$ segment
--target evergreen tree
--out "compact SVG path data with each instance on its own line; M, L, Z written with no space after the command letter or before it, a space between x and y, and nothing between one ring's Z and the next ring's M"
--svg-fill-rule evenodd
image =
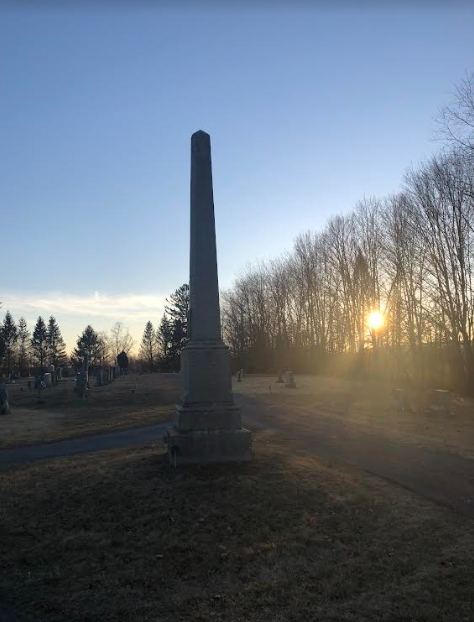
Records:
M184 284L171 295L169 300L167 299L168 304L165 308L165 312L169 317L169 324L171 327L171 336L168 341L166 353L164 356L164 361L167 368L178 371L180 367L180 362L179 355L188 342L188 326L189 304L189 286Z
M18 323L18 344L19 348L18 355L18 366L20 374L24 373L28 365L29 361L29 352L31 340L31 335L27 328L27 323L25 319L21 317Z
M121 370L122 369L123 369L127 370L129 366L129 361L128 356L125 351L122 351L117 357L117 362Z
M173 328L172 323L166 315L164 314L161 319L159 327L157 331L157 341L160 349L161 369L163 371L170 369L170 352L173 336Z
M73 363L77 366L82 365L86 352L88 353L89 366L100 365L101 363L103 351L103 345L102 340L98 333L93 329L91 325L88 325L80 336L77 341L77 347L74 349L72 359Z
M5 354L5 343L0 333L0 369L2 368L3 360L3 358Z
M18 330L12 316L8 310L7 312L0 330L4 345L4 363L5 371L8 376L12 371L16 344L18 339Z
M5 343L2 336L1 332L1 328L0 331L0 371L2 368L3 359L5 352ZM1 301L0 303L0 308L1 306ZM0 377L1 379L1 375Z
M154 368L156 356L157 344L157 338L151 321L148 321L145 327L140 348L140 352L144 359L146 360L149 367L149 371L152 372Z
M175 363L174 367L179 371L179 356L182 350L186 345L188 341L186 329L183 325L180 319L175 319L172 324L172 333L171 342L169 350L169 356Z
M47 328L45 323L41 316L39 316L34 329L31 341L31 347L35 361L39 367L41 372L43 372L45 363L46 363L48 350L47 343Z
M50 316L47 329L47 335L48 357L49 363L55 366L55 368L65 365L66 359L65 343L63 339L57 322L54 316Z
M181 336L184 341L181 347L184 347L187 337L187 333L189 309L189 301L190 297L188 284L184 284L176 290L166 301L168 304L165 308L165 312L171 319L172 323L179 322L178 326Z

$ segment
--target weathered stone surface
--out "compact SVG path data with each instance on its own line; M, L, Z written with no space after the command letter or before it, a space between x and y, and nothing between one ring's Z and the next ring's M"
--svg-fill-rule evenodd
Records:
M236 405L232 402L225 403L221 402L217 404L203 404L187 405L179 404L176 406L177 420L177 425L179 429L184 431L210 429L237 429L241 428L241 418L240 411Z
M183 391L182 400L184 404L227 402L232 401L232 388L230 362L228 349L222 341L212 342L197 342L191 341L183 351L181 357L181 366L183 377Z
M222 340L221 331L212 177L210 136L200 130L191 137L191 230L190 253L190 308L188 322L189 342L181 354L181 368L183 380L182 402L176 408L176 424L169 429L166 438L170 460L172 464L243 460L250 460L251 444L250 431L242 429L240 412L233 402L229 350Z
M288 388L296 388L296 384L294 379L294 375L292 371L287 371L285 374L285 387Z
M198 131L191 137L191 184L190 261L190 309L189 328L191 341L221 341L221 333L215 226L211 156L210 136L202 131Z
M168 446L168 452L171 464L175 466L186 464L221 462L248 461L251 459L251 434L249 430L243 429L224 430L220 429L214 430L195 430L188 432L184 432L175 427L168 430L167 442Z

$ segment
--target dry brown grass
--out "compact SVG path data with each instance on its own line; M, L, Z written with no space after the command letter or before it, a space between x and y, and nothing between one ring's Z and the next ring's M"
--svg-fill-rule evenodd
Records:
M74 393L75 380L64 379L59 385L41 392L41 401L38 402L37 392L27 390L27 380L23 379L21 384L8 386L12 410L11 414L0 418L0 448L11 447L58 440L123 429L143 426L169 420L172 416L174 403L179 400L179 384L173 376L156 374L120 376L114 383L101 387L94 387L94 380L91 378L91 388L88 399L84 401Z
M364 383L325 376L296 376L297 389L287 389L284 385L275 383L276 376L246 376L240 384L234 378L233 387L234 391L248 397L257 397L263 404L279 406L287 415L287 421L301 425L310 425L316 417L341 418L352 425L361 427L366 432L382 433L409 443L428 446L440 450L445 450L474 458L474 399L453 394L451 414L437 414L424 412L427 402L426 392L409 392L412 412L398 413L389 385L375 382Z
M474 457L474 401L468 397L454 396L451 415L428 414L416 409L421 396L412 395L413 412L397 413L389 386L375 383L362 383L323 376L297 376L297 389L286 389L282 384L275 384L275 376L246 376L241 384L234 381L234 391L245 396L257 398L263 405L278 406L287 416L287 421L302 427L311 426L317 417L341 418L352 425L363 427L365 432L383 433L395 439ZM67 380L50 390L44 390L39 405L35 393L28 393L25 379L21 385L9 385L12 405L12 415L0 417L0 448L64 439L164 422L172 418L174 405L179 399L180 388L178 380L171 375L145 374L118 378L115 383L104 387L92 387L88 401L84 401L73 393L74 381Z
M256 436L255 459L250 464L170 469L160 448L151 446L62 459L3 472L0 490L2 580L0 600L45 621L199 621L268 622L312 620L339 621L465 621L474 619L473 586L474 525L409 493L351 469L336 469L304 454L289 458L286 447L270 436Z

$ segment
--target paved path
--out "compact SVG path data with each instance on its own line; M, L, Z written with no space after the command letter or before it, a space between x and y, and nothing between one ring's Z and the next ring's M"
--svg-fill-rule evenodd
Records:
M61 457L81 453L128 447L149 441L161 440L168 424L158 424L150 426L124 430L74 439L0 450L0 465L6 465L14 463L23 463L41 459Z
M128 447L151 441L162 441L167 427L171 424L167 422L149 426L116 431L112 432L86 436L69 440L57 441L8 449L0 449L0 466L25 463L42 459L48 459L83 453ZM266 427L254 416L250 414L246 418L246 425L250 425L254 429Z
M338 417L332 418L325 413L315 411L311 421L305 426L288 423L288 415L278 407L264 405L256 399L238 396L237 399L248 416L256 417L266 414L274 422L272 427L282 433L293 449L302 449L328 460L335 460L356 466L376 475L396 483L438 503L451 508L461 514L474 519L474 460L455 454L419 446L396 439L367 426L356 426Z
M458 455L409 444L385 435L368 427L357 427L339 418L332 418L323 413L315 411L314 416L304 428L301 424L291 424L283 411L277 407L264 405L256 399L237 395L236 400L242 408L244 424L250 427L271 429L284 435L292 449L303 449L316 456L351 464L396 483L436 502L454 509L462 515L474 518L474 461ZM127 447L150 441L161 441L168 423L75 439L10 449L0 450L0 465L6 466L41 459L59 457L88 452ZM261 418L265 415L265 423Z

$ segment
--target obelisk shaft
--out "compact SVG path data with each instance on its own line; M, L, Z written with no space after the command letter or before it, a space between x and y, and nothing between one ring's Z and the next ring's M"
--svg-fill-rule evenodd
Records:
M213 193L210 136L201 130L191 136L191 188L190 285L190 342L209 341L221 341L221 332L217 264L215 223Z
M189 326L190 340L181 352L181 366L183 385L182 402L176 405L176 423L167 430L166 441L171 465L184 464L249 460L251 455L251 433L242 427L239 408L233 403L229 350L221 338L219 299L211 161L210 136L200 130L191 137L191 234L190 257L190 309Z

